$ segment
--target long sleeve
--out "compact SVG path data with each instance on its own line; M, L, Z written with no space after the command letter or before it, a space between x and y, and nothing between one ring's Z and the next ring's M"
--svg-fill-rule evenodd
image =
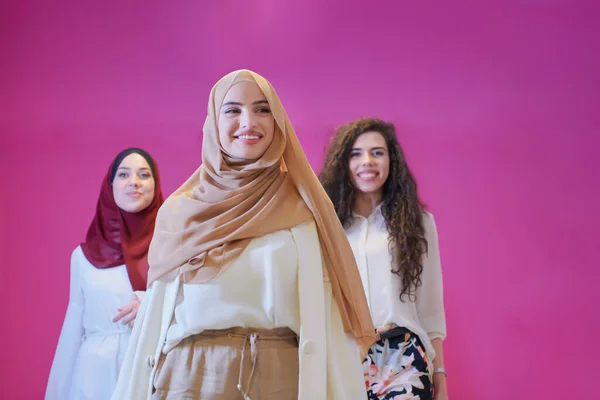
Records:
M72 255L71 259L70 276L70 293L68 307L59 339L50 373L45 396L45 400L62 400L69 399L69 393L71 386L74 369L84 333L83 322L84 299L80 283L80 265L77 259L76 249Z
M443 297L443 285L442 272L437 231L434 219L431 214L425 213L424 218L425 235L428 243L428 252L423 258L423 270L421 278L422 284L418 289L416 293L416 304L418 315L424 329L432 340L438 338L443 340L446 336L446 324Z
M159 344L164 343L167 330L173 314L179 286L179 277L175 277L171 282L165 283L161 281L157 281L146 291L141 303L125 357L115 390L111 398L113 400L143 400L150 397L152 381L156 368L156 361L159 357L162 348Z
M141 347L140 338L144 332L143 329L148 322L147 317L152 317L147 312L148 304L152 297L152 288L144 292L144 296L140 301L140 305L126 354L112 399L143 399L145 395L145 391L150 374L150 369L140 368L140 360L135 358L139 356L139 348ZM132 385L133 382L137 382L137 386ZM150 348L151 350L154 343L151 343ZM132 379L135 375L135 381Z
M327 352L327 400L366 400L367 398L360 356L360 351L356 343L344 330L343 324L338 306L332 294L332 288L329 281L325 281L325 293Z
M300 370L299 383L299 400L323 399L332 400L363 400L367 398L362 369L359 349L352 337L345 332L340 312L332 293L332 287L323 264L319 240L315 223L311 222L291 229L298 249L298 284L300 324L299 357Z

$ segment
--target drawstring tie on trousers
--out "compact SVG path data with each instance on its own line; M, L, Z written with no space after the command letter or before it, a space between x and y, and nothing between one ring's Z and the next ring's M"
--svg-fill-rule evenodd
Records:
M248 394L249 390L250 392L252 378L256 367L257 359L256 342L258 335L257 332L245 335L245 338L242 350L241 360L237 388L240 392L244 398L244 400L251 400ZM249 340L250 344L250 349L252 365L251 371L249 376L246 390L244 390L242 384L243 368L246 345Z

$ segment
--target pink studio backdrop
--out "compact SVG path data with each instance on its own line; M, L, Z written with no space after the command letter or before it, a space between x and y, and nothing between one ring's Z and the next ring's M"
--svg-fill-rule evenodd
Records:
M584 2L522 0L441 2L425 5L402 1L365 2L324 0L231 2L214 1L144 2L19 1L4 1L0 7L0 160L3 176L0 216L0 340L4 348L0 370L0 399L41 399L67 304L70 253L83 238L94 210L100 182L113 156L125 146L143 146L159 161L165 194L169 194L199 166L202 128L208 93L215 80L235 68L251 68L266 76L276 86L315 170L320 170L325 142L335 126L361 116L375 115L395 122L424 199L437 219L441 242L449 336L445 346L451 399L472 400L593 398L600 328L597 259L600 192L597 166L599 83L598 7Z

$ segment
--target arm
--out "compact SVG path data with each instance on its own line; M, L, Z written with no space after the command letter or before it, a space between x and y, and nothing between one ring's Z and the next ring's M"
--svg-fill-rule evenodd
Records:
M360 357L360 350L357 344L350 335L345 332L339 309L332 293L332 286L326 277L324 282L325 290L326 331L327 345L327 399L336 400L360 400L367 398L362 367L362 361Z
M66 314L56 350L48 381L45 398L47 400L57 400L69 398L69 393L70 387L78 352L82 342L82 338L84 334L83 321L84 299L80 284L80 268L75 251L72 255L71 259L70 276L70 292L69 301Z
M164 342L166 333L173 315L179 286L179 276L169 282L156 281L146 292L141 302L138 315L128 345L115 390L111 398L113 400L143 400L151 397L152 383L158 359L162 348L159 344Z
M137 299L139 303L141 303L146 293L146 291L145 291L139 290L141 291L134 291L132 300L133 300Z
M146 384L145 378L145 374L138 375L133 372L139 369L140 359L144 356L140 356L141 349L140 342L143 335L142 328L145 325L147 314L148 301L142 301L140 305L137 317L139 323L134 326L129 342L126 353L112 398L114 400L141 398L144 392L144 388ZM134 375L139 383L139 388L131 387ZM146 300L153 298L149 295ZM150 294L153 289L149 289Z
M434 373L433 378L433 383L435 391L435 399L437 400L448 399L447 388L446 375L441 373ZM434 369L439 368L444 368L444 362L443 343L442 339L437 338L432 340L432 345L436 353L436 357L433 361Z
M436 355L433 361L434 368L444 368L443 340L446 338L446 324L443 299L443 283L438 238L436 226L433 217L429 214L425 214L424 218L425 236L428 243L428 252L423 258L423 272L421 277L422 285L418 288L416 304L420 320L430 339ZM446 377L443 373L434 373L433 382L437 399L447 399Z
M291 229L298 251L298 278L300 329L299 352L299 399L304 400L325 399L332 400L366 400L366 392L358 347L352 337L345 333L341 316L332 294L332 288L322 258L320 245L315 223L311 222Z

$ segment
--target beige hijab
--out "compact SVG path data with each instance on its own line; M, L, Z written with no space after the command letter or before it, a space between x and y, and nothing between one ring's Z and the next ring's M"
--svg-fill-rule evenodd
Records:
M361 281L352 251L332 204L309 164L281 102L271 84L263 77L251 71L239 70L227 75L217 82L210 93L207 116L203 131L202 165L186 182L167 199L159 211L148 258L150 266L148 284L173 272L181 274L183 281L189 284L200 284L208 281L231 265L252 239L273 232L290 228L314 219L317 226L325 265L346 331L355 337L364 354L376 339ZM263 156L256 161L240 164L226 154L220 144L217 125L219 111L228 90L235 84L244 81L255 82L263 92L271 108L276 124L273 140Z

